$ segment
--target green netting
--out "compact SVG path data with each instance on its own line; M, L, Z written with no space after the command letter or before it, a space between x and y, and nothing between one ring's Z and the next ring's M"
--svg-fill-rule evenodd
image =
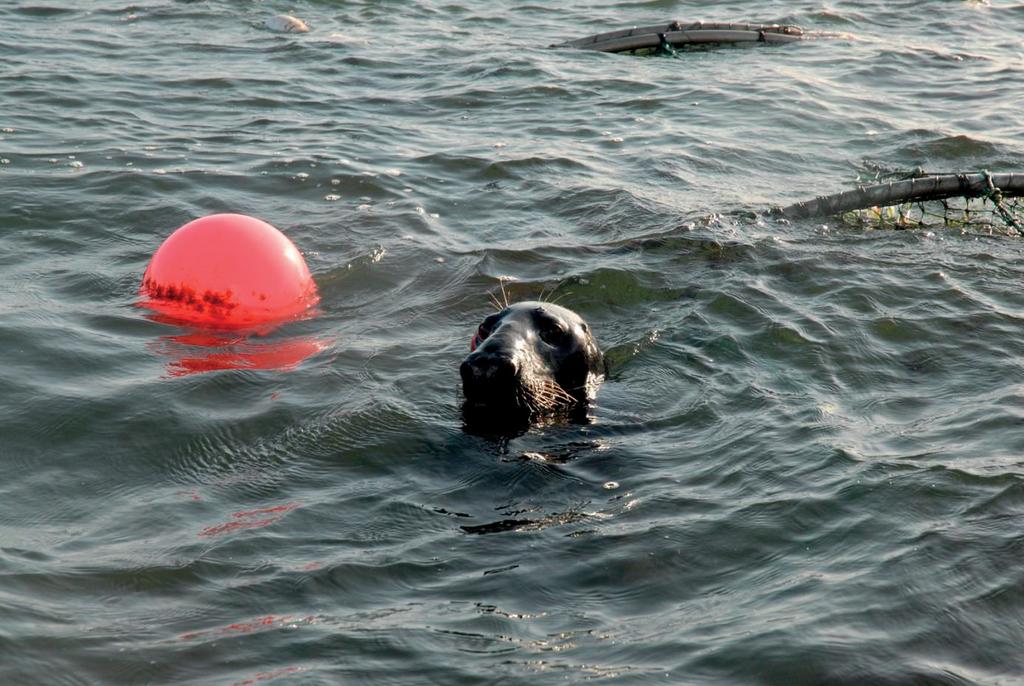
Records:
M1018 199L1011 203L1004 202L997 206L987 199L974 198L908 203L849 211L839 216L845 225L869 229L908 229L937 227L1010 233L1009 229L1020 235L1020 222L1024 217L1024 208Z
M822 197L774 210L773 215L789 218L836 217L847 225L871 229L907 229L941 227L984 232L1024 235L1024 174L991 174L986 171L954 174L928 174L918 169L912 172L876 174L875 179L896 178L888 182L861 186L853 190Z

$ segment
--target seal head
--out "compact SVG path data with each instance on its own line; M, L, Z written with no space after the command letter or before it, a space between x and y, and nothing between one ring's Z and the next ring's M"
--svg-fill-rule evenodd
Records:
M471 352L461 364L460 370L466 402L464 408L467 420L483 415L492 421L532 419L540 415L563 413L583 407L594 397L605 372L604 358L586 322L572 310L550 303L527 301L513 304L483 320L471 342Z

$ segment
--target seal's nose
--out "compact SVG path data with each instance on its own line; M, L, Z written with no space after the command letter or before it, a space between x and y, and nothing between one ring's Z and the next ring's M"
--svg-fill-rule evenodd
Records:
M518 367L513 359L506 355L485 351L479 349L464 360L460 367L464 393L467 398L477 398L484 399L498 395L510 388L514 382L518 373Z

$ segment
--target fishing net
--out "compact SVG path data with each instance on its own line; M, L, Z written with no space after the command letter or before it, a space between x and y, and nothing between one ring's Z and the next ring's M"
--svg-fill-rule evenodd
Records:
M803 30L796 26L767 24L697 22L686 24L676 21L671 23L631 28L594 35L550 46L556 48L574 48L616 53L625 52L637 54L662 54L675 55L677 49L710 44L757 43L783 43L801 40L804 36Z
M849 226L871 229L953 228L968 231L1024 235L1024 174L979 172L948 174L928 174L918 170L895 180L861 186L853 190L822 197L773 210L772 214L790 219L822 217L836 217Z

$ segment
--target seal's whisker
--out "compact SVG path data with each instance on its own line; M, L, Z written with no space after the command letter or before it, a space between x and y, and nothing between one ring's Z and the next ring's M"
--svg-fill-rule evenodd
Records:
M491 300L492 303L498 312L505 308L503 308L500 302L497 298L493 293L488 292L488 296Z
M504 286L505 278L503 277L499 277L499 284L503 298L505 306L505 308L509 307L509 302L508 295Z
M522 387L516 387L515 399L517 408L526 410L532 414L537 412L538 410L532 401L532 396L526 392L526 389Z
M529 384L522 383L517 385L516 390L516 394L517 404L521 407L528 410L533 414L538 413L540 409L537 404L537 399L536 395Z
M570 404L575 404L578 400L555 381L552 380L545 383L545 390L555 399L562 402Z
M579 401L555 381L549 379L539 381L522 383L519 391L525 394L528 400L528 404L536 411L552 411L574 405Z
M557 304L559 300L560 300L573 294L572 292L566 292L549 301L552 304Z

